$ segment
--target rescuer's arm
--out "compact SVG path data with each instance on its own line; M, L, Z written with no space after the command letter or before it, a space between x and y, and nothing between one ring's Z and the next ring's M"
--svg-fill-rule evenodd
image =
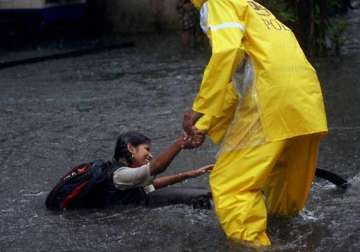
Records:
M218 118L226 116L226 110L223 105L227 103L227 95L233 74L244 57L244 50L242 42L245 29L236 12L230 2L226 1L208 1L208 34L212 47L212 55L208 64L205 70L199 91L193 103L192 111L196 114L194 124L199 120L205 120L200 123L202 132L209 132L213 126L217 124Z
M183 121L183 128L186 133L189 134L191 133L192 128L195 124L203 115L203 114L197 112L192 110L191 110L184 112Z
M238 102L239 97L232 83L227 85L228 89L222 111L224 112L224 115L218 117L207 114L203 116L195 123L194 127L198 132L205 133L209 136L212 141L216 144L220 143L220 142L233 118Z

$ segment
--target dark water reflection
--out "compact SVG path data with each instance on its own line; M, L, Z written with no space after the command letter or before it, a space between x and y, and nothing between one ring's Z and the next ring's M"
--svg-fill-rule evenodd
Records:
M44 210L44 200L49 190L68 167L83 161L99 158L110 159L115 139L119 133L129 130L140 130L153 138L153 150L157 153L179 135L183 111L190 106L197 89L208 55L208 50L184 52L178 48L177 38L170 36L160 38L136 38L137 47L121 50L115 50L98 54L21 66L2 70L0 76L0 159L2 166L0 173L0 251L212 251L227 251L238 250L228 245L212 210L203 210L181 205L156 208L114 206L105 210L90 210L68 211L58 215ZM358 251L360 247L359 237L360 233L360 200L358 193L360 188L359 161L360 101L360 83L357 75L360 55L352 55L337 59L318 59L315 65L322 81L329 119L330 133L322 145L319 160L319 167L341 174L354 184L347 192L341 192L325 181L316 180L306 210L301 215L291 218L270 218L269 232L274 244L272 251ZM195 151L186 151L178 156L167 172L167 174L213 162L217 149L207 141L203 147ZM208 186L206 176L187 182L182 186Z

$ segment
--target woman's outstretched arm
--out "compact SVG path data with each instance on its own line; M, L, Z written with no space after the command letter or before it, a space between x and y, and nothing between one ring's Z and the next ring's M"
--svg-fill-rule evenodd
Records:
M176 140L176 141L165 150L157 157L154 160L150 161L150 175L153 176L158 174L164 171L170 164L176 155L183 149L190 149L194 147L192 142L188 139L185 137L181 137L177 139Z
M162 188L170 185L178 183L190 178L194 178L202 175L211 171L214 165L212 163L211 165L207 165L196 169L178 173L173 175L165 176L157 178L153 181L153 184L156 189Z

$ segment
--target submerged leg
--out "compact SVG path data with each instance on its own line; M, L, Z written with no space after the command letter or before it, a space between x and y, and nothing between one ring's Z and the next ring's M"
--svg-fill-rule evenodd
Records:
M290 139L281 157L274 167L269 177L269 181L265 190L268 210L270 214L284 215L295 214L304 208L311 186L315 172L319 146L321 135L317 134L301 136Z
M267 213L262 191L272 168L281 154L286 144L286 141L277 141L279 142L270 143L254 147L226 153L222 154L218 159L210 177L210 183L217 215L224 230L228 238L235 241L244 241L256 245L270 245L270 241L266 233L267 219Z
M180 187L172 186L160 189L150 193L148 199L148 206L152 207L167 206L165 205L183 204L192 206L195 208L211 209L211 195L210 191L206 188L194 187Z

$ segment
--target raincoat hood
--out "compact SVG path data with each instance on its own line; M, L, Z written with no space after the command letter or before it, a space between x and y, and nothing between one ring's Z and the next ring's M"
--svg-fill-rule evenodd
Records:
M193 4L197 9L200 9L204 2L206 2L206 0L191 0L191 1Z

